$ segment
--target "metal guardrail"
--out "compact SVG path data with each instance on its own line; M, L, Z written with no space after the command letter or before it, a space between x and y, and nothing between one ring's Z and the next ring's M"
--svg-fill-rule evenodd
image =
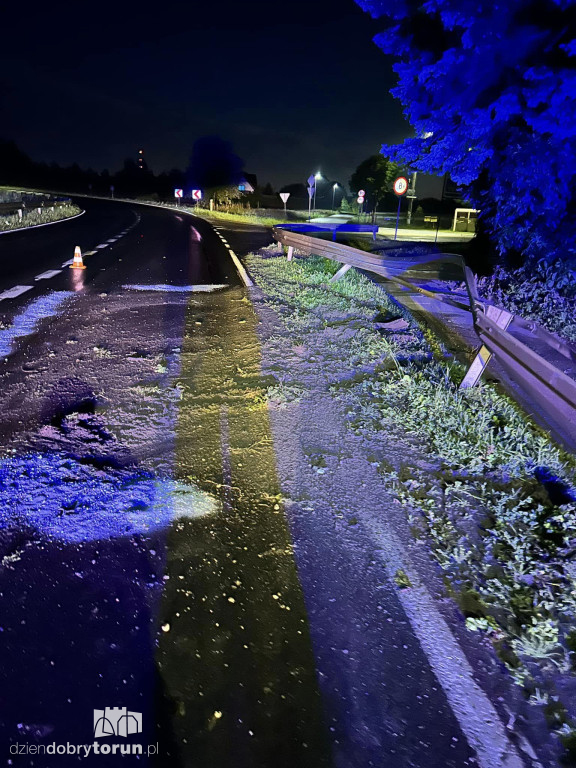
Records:
M337 234L342 233L371 233L374 242L379 229L378 225L368 224L360 224L348 222L340 224L332 225L324 223L320 224L308 223L298 223L280 224L276 225L275 229L286 229L303 234L314 232L325 233L331 233L333 242L336 240Z
M477 292L476 277L460 256L452 254L436 254L420 257L385 257L340 244L280 229L274 228L273 233L277 242L288 249L288 259L292 259L294 248L307 255L316 254L343 264L331 281L336 281L352 267L375 273L389 280L434 299L471 312L475 329L482 344L462 383L461 388L472 387L478 382L493 355L508 374L531 396L539 408L551 416L576 443L576 381L513 335L508 330L512 324L528 332L542 344L571 361L576 361L576 348L555 336L537 324L481 300ZM467 288L468 302L463 301L463 297L449 292L433 291L413 283L413 280L463 280Z

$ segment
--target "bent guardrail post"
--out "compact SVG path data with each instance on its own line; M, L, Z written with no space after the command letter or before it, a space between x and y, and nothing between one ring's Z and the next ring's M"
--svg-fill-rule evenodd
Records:
M348 270L352 268L352 265L348 264L344 264L334 275L330 280L329 282L332 283L337 282L340 278L344 276Z
M461 389L465 389L475 387L494 354L483 344L476 355L459 387ZM506 331L515 316L503 309L498 308L489 304L486 308L486 315L489 319L493 320L496 325L504 331ZM476 324L477 320L477 308L474 319L475 330L478 332Z
M477 285L477 279L475 274L465 263L462 258L462 266L464 274L464 280L469 300L470 308L475 321L477 313L480 304Z

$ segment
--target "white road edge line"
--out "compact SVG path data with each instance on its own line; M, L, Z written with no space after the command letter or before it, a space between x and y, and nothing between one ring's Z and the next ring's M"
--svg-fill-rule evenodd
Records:
M246 287L253 287L254 283L249 276L245 268L242 264L237 256L231 248L228 248L231 257Z
M395 588L396 593L424 653L449 702L451 709L470 745L475 750L480 768L525 768L525 764L510 739L492 702L475 680L473 671L468 660L445 620L434 603L434 599L419 577L398 537L388 527L385 534L376 522L370 522L367 526L373 539L384 556L383 563L391 584L395 584L395 577L399 570L404 571L408 577L412 586L404 589Z

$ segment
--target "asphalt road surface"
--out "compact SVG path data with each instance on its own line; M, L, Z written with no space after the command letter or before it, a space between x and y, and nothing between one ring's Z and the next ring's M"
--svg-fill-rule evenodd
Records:
M27 301L48 290L78 290L83 286L92 290L111 290L127 282L183 285L215 283L240 284L240 278L226 249L210 225L197 217L193 221L187 215L143 205L80 198L75 202L87 212L76 219L36 229L0 235L0 312L12 310L22 302L15 303L12 294L24 289L20 295ZM267 234L246 228L247 235L238 228L234 245L255 247L271 240ZM78 244L85 256L86 270L80 274L68 268Z

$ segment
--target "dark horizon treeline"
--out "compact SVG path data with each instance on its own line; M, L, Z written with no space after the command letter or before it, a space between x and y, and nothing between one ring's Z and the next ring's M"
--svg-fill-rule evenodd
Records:
M55 163L46 163L34 161L11 140L0 139L0 185L10 185L37 188L51 191L80 193L102 195L110 195L112 185L116 196L136 196L157 195L161 198L172 198L175 188L184 187L186 173L177 169L155 175L145 164L143 168L138 167L136 161L130 158L125 159L123 169L111 175L106 169L100 172L89 169L83 169L76 163L70 166L63 167Z

